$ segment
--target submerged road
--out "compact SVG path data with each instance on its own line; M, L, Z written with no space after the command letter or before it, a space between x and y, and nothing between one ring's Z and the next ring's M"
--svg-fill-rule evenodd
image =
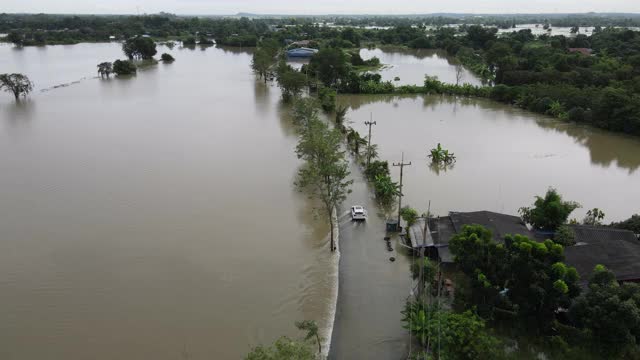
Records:
M339 268L339 289L336 316L329 359L402 359L407 355L409 344L407 331L402 328L401 313L411 287L411 281L409 269L410 260L403 248L398 246L398 237L394 234L391 241L394 251L389 252L384 241L385 233L385 219L378 212L373 196L361 172L352 161L351 172L354 180L353 191L345 202L340 217L340 246L341 256ZM348 210L353 205L363 205L369 212L368 222L351 222ZM395 263L388 260L392 256L396 258Z

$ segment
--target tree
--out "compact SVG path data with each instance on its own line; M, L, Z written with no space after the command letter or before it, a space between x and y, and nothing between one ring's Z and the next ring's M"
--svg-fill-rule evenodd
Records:
M316 341L318 348L318 354L321 354L322 351L321 340L318 327L315 321L311 320L300 321L295 323L296 327L300 330L307 331L304 340L307 341L313 339Z
M169 63L175 61L175 58L171 55L167 53L163 53L161 56L161 60L166 63Z
M631 216L632 217L624 221L616 223L612 223L611 226L617 228L624 229L632 231L636 234L640 234L640 214L636 214Z
M590 342L597 345L592 347L605 358L624 358L623 353L633 349L637 352L637 347L640 340L640 286L636 284L625 284L621 286L617 283L614 274L602 265L598 265L594 269L590 279L588 292L574 301L569 311L570 318L577 327L588 330L590 337Z
M600 226L602 225L602 221L605 217L605 213L599 209L598 208L594 208L590 210L589 209L584 219L583 220L583 224L586 225L596 226Z
M490 317L496 307L513 311L523 319L540 327L548 326L559 306L569 307L570 300L579 294L578 275L576 269L563 264L563 247L549 240L540 243L519 235L505 237L505 244L499 244L494 241L489 230L479 225L463 226L462 231L451 239L449 246L460 269L471 282L467 293L455 293L467 301L469 306L476 306L480 313Z
M428 348L437 359L467 360L490 360L502 358L504 351L499 340L487 332L484 321L470 311L459 313L449 312L430 305L425 306L421 302L407 303L403 315L404 326L419 340L420 344Z
M575 233L572 228L566 225L561 225L557 230L554 235L554 240L555 242L564 246L571 246L575 244Z
M130 59L150 59L157 53L156 46L155 42L151 38L138 36L133 38L128 39L123 43L122 48L126 56Z
M338 48L324 48L313 56L310 61L310 68L326 86L331 87L338 85L342 80L346 78L350 70L350 65L347 56L343 50Z
M103 62L97 65L98 69L98 74L102 77L106 76L108 79L113 70L113 64L110 62Z
M294 69L289 65L283 63L278 67L277 76L277 82L282 91L282 96L285 101L289 101L294 98L298 96L302 91L306 83L306 75Z
M128 75L135 74L137 70L137 69L136 65L132 62L128 60L116 60L113 64L113 72L120 76L121 75Z
M297 116L309 116L304 119L297 119L298 123L303 124L299 141L296 149L297 157L306 161L305 165L299 170L296 183L299 189L307 191L311 197L320 201L322 205L321 211L326 215L330 225L331 251L335 250L334 229L336 225L334 219L333 214L346 198L347 194L351 192L350 187L354 180L346 180L350 174L344 152L341 150L342 136L338 129L330 130L327 125L318 118L317 112L312 109L304 109L313 104L308 102L304 102L297 105L300 109L296 110Z
M265 347L261 345L254 348L244 359L247 360L296 360L315 360L316 357L308 344L301 342L292 340L287 337L280 337L271 347Z
M271 69L274 65L275 61L273 54L266 49L260 47L253 53L252 64L252 70L264 80L265 84L269 78L271 74Z
M408 206L404 206L400 211L400 214L402 218L406 223L408 228L415 224L417 221L419 217L418 211Z
M537 196L533 207L523 207L518 210L522 218L526 223L531 224L534 228L542 230L555 231L561 225L566 223L569 216L573 210L580 207L580 203L563 201L562 198L554 188L549 188L544 198Z
M392 202L395 198L395 197L400 195L399 184L393 181L390 175L377 175L373 180L375 191L376 197L380 203L384 204L388 204Z
M427 327L429 336L431 339L433 353L440 359L475 360L492 360L500 358L503 353L500 341L495 337L487 333L484 321L476 315L469 311L459 314L446 311L437 311L432 321L428 323Z
M23 34L17 31L11 31L7 36L7 41L8 41L18 46L20 46L23 44L24 38Z
M19 100L20 96L26 97L33 89L33 84L26 75L15 73L11 74L0 74L0 90L4 90L8 92L12 92L14 95L16 100Z
M440 143L438 143L436 148L431 149L430 154L427 156L432 159L432 163L437 164L451 164L457 160L454 153L450 152L442 147Z
M456 85L459 85L464 76L464 67L461 65L459 64L455 66L456 74Z

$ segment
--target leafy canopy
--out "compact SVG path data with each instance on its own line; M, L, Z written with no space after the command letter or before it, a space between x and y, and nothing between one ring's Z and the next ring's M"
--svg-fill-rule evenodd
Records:
M563 201L562 196L553 188L549 188L544 197L537 196L535 201L533 207L523 207L519 209L519 212L525 222L532 225L535 229L554 231L561 225L566 223L569 216L573 210L580 207L579 203L567 201Z

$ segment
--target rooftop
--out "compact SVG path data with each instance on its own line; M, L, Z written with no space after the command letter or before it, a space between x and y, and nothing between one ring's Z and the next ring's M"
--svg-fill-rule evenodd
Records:
M606 227L599 227L580 225L572 225L575 235L576 245L565 247L565 252L566 263L576 268L581 277L582 282L586 282L595 266L601 264L613 272L619 281L640 280L640 243L631 231Z
M481 225L492 231L494 241L499 242L503 242L506 235L513 235L518 234L526 236L533 239L534 235L527 227L520 217L487 211L478 211L474 212L450 212L450 218L456 233L460 232L464 225Z

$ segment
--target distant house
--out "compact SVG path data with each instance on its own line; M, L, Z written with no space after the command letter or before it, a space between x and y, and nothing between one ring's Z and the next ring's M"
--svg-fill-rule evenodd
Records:
M565 248L566 263L576 268L581 277L581 283L586 284L591 273L596 265L601 264L613 272L619 282L640 282L640 242L631 231L606 227L599 227L579 225L572 225L575 235L576 244Z
M567 50L571 53L580 53L586 56L591 56L593 52L593 50L589 48L570 48Z
M603 265L613 272L619 282L640 282L640 242L632 231L599 226L570 225L575 233L576 244L564 248L565 262L570 266L575 267L581 278L581 282L583 286L587 283L590 275L595 266L599 264ZM449 242L453 236L460 232L465 225L481 225L492 231L493 241L504 243L504 236L519 234L541 242L553 234L539 234L529 230L520 217L487 211L476 212L450 212L448 216L430 218L425 233L424 220L419 221L407 230L410 240L410 246L417 252L424 251L431 259L437 259L444 264L452 264L454 260L449 248Z

